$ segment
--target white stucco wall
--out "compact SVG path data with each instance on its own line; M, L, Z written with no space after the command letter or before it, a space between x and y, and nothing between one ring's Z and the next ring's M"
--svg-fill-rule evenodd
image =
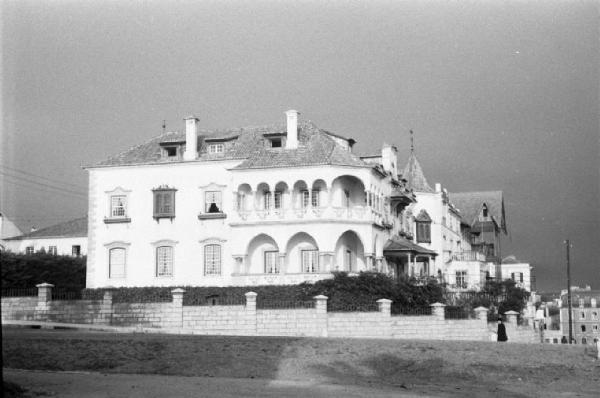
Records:
M529 263L506 264L502 263L501 266L501 279L511 279L511 273L523 273L523 282L521 283L518 279L516 275L515 276L516 281L518 286L523 288L531 292L531 274L532 268Z
M349 246L355 253L354 271L367 269L366 256L381 256L383 245L391 233L376 224L381 224L386 212L372 209L365 205L365 190L384 199L391 191L389 177L383 178L369 168L328 166L257 170L230 171L238 162L230 161L193 161L187 162L127 167L90 168L89 239L87 287L111 286L238 285L269 283L294 283L328 277L331 270L343 269L342 252ZM153 188L165 185L175 189L175 218L154 220L153 215ZM298 233L307 234L317 246L321 256L323 275L300 275L300 250L311 245L311 239L298 239ZM166 240L174 247L173 276L157 278L155 266L156 247ZM222 207L227 218L198 220L198 215L204 212L204 190L222 190ZM128 216L132 221L125 223L104 223L110 212L110 196L114 191L128 196ZM298 197L293 195L293 188L300 180L310 190L317 185L321 190L321 207L299 210ZM207 243L221 244L222 271L220 276L204 276L204 248ZM115 246L126 247L126 271L124 278L109 278L108 249ZM274 191L277 184L287 186L283 199L283 209L267 212L260 210L262 190ZM265 250L277 250L281 256L281 275L264 275L263 259ZM246 212L238 213L236 191L243 186L251 197L246 201ZM344 189L350 190L350 208L344 207L341 198ZM259 235L264 235L264 239L250 243Z

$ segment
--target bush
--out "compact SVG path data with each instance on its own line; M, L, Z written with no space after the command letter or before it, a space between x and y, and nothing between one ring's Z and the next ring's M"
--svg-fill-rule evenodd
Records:
M77 291L85 288L86 268L86 257L80 257L62 256L48 254L41 252L29 255L6 252L0 253L2 266L1 273L2 288L32 288L37 284L45 282L53 284L60 289Z
M212 299L217 303L245 303L245 293L252 291L258 293L257 305L260 309L264 304L276 302L301 302L312 301L315 295L324 295L328 297L328 307L330 311L345 311L365 309L373 309L377 300L383 298L391 299L399 306L426 306L442 299L442 287L433 281L423 285L416 285L413 280L407 279L398 280L380 273L362 272L357 276L350 276L345 272L334 273L334 278L319 281L313 284L307 282L297 285L238 286L230 287L182 287L186 292L184 296L184 305L195 305L210 304ZM113 289L113 302L151 302L170 301L172 296L171 291L176 287L134 287ZM102 299L103 289L84 289L83 294L83 299Z

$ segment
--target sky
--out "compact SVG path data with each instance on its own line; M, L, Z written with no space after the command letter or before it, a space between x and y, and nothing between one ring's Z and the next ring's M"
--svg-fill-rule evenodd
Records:
M359 154L377 153L384 142L397 145L401 166L409 156L409 129L414 131L416 152L430 185L439 182L451 192L493 190L504 191L509 233L503 240L502 255L512 255L534 266L539 291L566 288L565 238L571 240L572 284L600 289L600 236L599 9L596 1L201 1L0 1L2 45L0 171L0 210L25 230L87 215L87 173L83 168L161 133L163 118L169 130L184 130L183 117L194 114L200 117L201 128L211 129L283 123L285 109L296 109L323 129L356 139Z

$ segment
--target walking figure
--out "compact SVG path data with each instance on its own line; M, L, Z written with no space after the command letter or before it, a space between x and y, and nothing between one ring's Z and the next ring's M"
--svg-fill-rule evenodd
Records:
M498 342L505 342L509 339L507 337L505 325L503 323L501 318L499 316L498 320L497 339Z

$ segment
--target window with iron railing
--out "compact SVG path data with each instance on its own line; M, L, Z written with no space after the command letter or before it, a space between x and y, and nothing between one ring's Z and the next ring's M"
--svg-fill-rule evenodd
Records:
M277 251L265 251L264 254L264 269L266 274L272 274L279 273L279 267L278 260L279 252Z
M204 255L205 263L204 274L212 276L221 274L221 246L216 244L209 244L204 246Z
M302 268L303 272L308 273L313 273L318 272L318 262L319 264L318 250L301 250L301 258Z
M156 248L156 277L173 276L173 247L169 246L160 246Z

